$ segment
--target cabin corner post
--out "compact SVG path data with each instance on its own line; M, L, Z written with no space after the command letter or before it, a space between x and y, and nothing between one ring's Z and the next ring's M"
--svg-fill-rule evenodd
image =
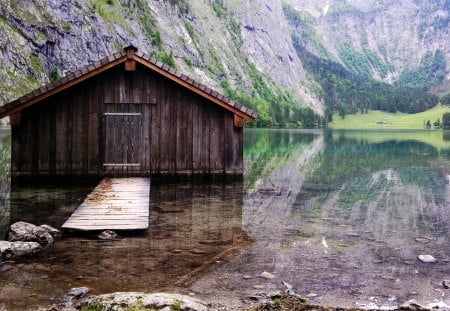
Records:
M20 111L10 115L9 120L11 126L21 125L21 113Z
M244 126L244 119L236 114L234 114L234 127L239 128L243 128Z

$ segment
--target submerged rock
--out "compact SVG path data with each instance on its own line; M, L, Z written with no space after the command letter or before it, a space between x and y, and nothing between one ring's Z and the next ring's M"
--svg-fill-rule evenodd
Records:
M21 256L23 255L35 253L39 251L43 248L42 245L36 242L27 242L17 241L13 242L5 241L0 241L0 261L6 261L12 259L17 256Z
M260 277L267 279L272 279L276 278L275 275L272 274L266 271L262 272L264 273L261 273Z
M409 310L421 310L425 309L425 307L418 303L416 300L412 299L407 301L400 306L401 308L405 308Z
M36 242L42 245L48 245L53 243L55 237L60 236L60 232L56 229L52 227L46 225L38 226L28 223L19 221L15 223L10 226L7 236L7 240L11 242L21 241L26 242Z
M97 236L101 239L106 240L111 240L116 239L118 238L118 234L115 231L111 230L104 230Z
M136 310L147 309L154 309L158 310L162 309L166 310L203 311L209 310L206 303L198 299L184 295L176 294L160 293L148 294L136 292L117 292L114 293L90 297L80 302L75 306L78 308L95 308L103 310L115 310L119 311L124 310L129 310L134 307Z
M67 296L72 298L73 299L79 299L86 295L90 290L89 288L85 287L76 287L78 288L73 288L68 292Z
M36 252L40 251L43 247L42 245L36 242L26 242L19 241L15 242L12 242L14 248L15 256L19 256L36 253Z
M12 259L14 256L14 248L12 244L12 242L4 241L0 241L0 261L6 261Z
M437 262L437 259L430 255L419 255L418 258L421 262L428 263L433 263Z
M48 225L44 224L45 225L41 225L38 227L48 232L54 238L60 238L62 235L62 233L57 229Z

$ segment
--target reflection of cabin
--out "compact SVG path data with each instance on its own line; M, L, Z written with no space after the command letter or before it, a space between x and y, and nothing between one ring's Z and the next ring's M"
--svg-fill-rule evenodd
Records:
M0 118L10 116L12 127L12 175L64 175L68 176L139 175L159 174L182 175L243 175L243 121L253 121L257 113L235 102L137 50L132 46L121 52L116 53L29 94L0 108Z

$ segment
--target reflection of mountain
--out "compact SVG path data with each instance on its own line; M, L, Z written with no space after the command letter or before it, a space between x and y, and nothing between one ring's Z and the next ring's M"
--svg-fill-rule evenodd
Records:
M372 134L367 132L366 139L348 139L341 135L337 140L335 135L326 135L326 147L320 157L320 165L313 173L308 175L303 186L304 192L316 191L322 202L328 197L335 196L334 192L328 190L339 190L341 195L337 198L337 202L341 208L349 208L357 202L361 200L366 203L378 196L381 190L392 186L393 180L391 175L394 174L402 184L416 186L421 189L425 197L433 196L437 201L442 201L445 190L445 178L441 172L430 167L430 161L436 161L441 154L433 147L422 142L412 141L388 141L377 143L369 143ZM305 196L302 192L297 200L302 201Z
M247 194L245 199L243 220L247 233L251 236L262 228L266 229L271 228L276 231L285 230L279 223L284 223L289 216L292 204L301 188L305 175L304 169L321 151L323 147L323 135L322 131L310 133L291 131L264 131L260 133L246 133L247 140L257 139L250 144L254 148L246 150L245 159L247 165L245 186Z
M9 223L10 212L9 203L10 177L10 128L1 127L0 130L0 236L4 236L6 230Z
M254 146L246 149L245 158L247 164L244 201L243 220L244 229L255 242L252 247L197 282L193 288L221 288L212 294L219 300L223 297L239 297L256 294L262 286L265 293L285 289L281 281L291 284L295 292L304 295L311 293L319 294L312 301L330 305L353 307L356 301L366 303L376 300L377 304L398 305L412 298L423 302L441 298L435 287L436 281L446 277L450 268L449 258L450 188L446 186L443 171L448 156L427 143L411 140L383 140L372 143L370 133L358 139L349 139L344 134L337 137L327 132L305 137L299 132L255 131L245 138ZM418 254L430 254L439 259L438 264L425 266L416 259ZM259 277L264 270L276 275L275 280L265 280Z
M271 179L273 173L277 174L277 170L285 170L288 166L291 170L293 168L286 164L297 165L297 168L304 165L306 161L310 160L309 156L303 157L302 152L310 153L305 150L310 148L313 142L317 143L317 137L322 135L322 131L306 131L284 130L254 130L250 129L245 131L244 140L244 153L245 169L244 167L245 182L244 186L247 191L253 191L262 186L257 184ZM299 172L291 172L295 174Z

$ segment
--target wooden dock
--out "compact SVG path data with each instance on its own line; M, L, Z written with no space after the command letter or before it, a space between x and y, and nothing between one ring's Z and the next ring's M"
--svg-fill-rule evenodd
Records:
M85 231L96 230L140 230L148 228L150 187L150 178L105 178L97 186L86 198L85 200L63 225L62 229L81 230Z

